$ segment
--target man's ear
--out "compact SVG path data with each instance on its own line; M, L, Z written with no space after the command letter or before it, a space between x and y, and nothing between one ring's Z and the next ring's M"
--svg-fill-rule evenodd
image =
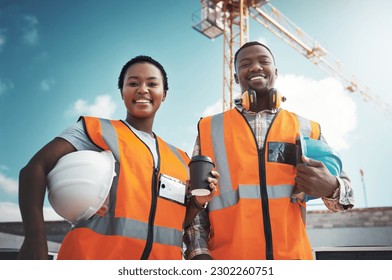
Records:
M234 73L234 77L236 84L239 84L239 79L237 73Z
M278 69L276 67L275 72L275 76L277 79L278 75Z
M121 88L120 92L122 100L124 100L122 90Z

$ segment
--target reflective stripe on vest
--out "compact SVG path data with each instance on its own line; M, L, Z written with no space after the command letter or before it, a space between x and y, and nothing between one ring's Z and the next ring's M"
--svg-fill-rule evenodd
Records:
M224 208L222 205L226 205L231 206L238 202L232 199L235 197L243 197L237 194L242 190L232 191L231 185L230 170L228 164L227 153L227 149L225 143L223 120L224 112L216 115L211 116L211 126L209 132L211 136L214 149L213 148L214 155L213 157L215 161L216 169L221 175L218 179L218 183L222 196L228 196L228 201L225 201L225 198L221 198L215 197L209 204L209 209L212 210ZM311 121L299 115L295 115L298 121L301 133L305 136L310 137L312 130ZM283 185L285 197L290 198L294 186L290 185ZM282 196L275 196L271 186L267 186L268 198L282 198ZM260 198L260 193L258 190L258 196L248 197L251 198ZM241 189L241 185L239 185L239 189Z
M59 253L59 258L90 259L139 259L143 253L150 259L182 259L182 225L185 214L185 206L151 194L151 188L158 190L158 177L161 172L185 182L189 177L187 165L189 159L186 153L156 137L159 162L155 171L153 157L147 146L137 137L127 125L120 121L114 121L89 117L84 117L85 129L92 142L104 150L111 150L116 160L116 176L110 191L108 212L104 215L96 214L87 221L79 223L71 233L71 237L65 239ZM152 247L147 244L148 237L147 232L151 232ZM154 223L149 229L149 221ZM154 199L155 201L155 208L152 203ZM121 142L127 144L121 146ZM136 160L137 164L132 163Z
M104 235L115 235L134 238L141 239L145 239L148 228L148 223L143 222L131 219L123 218L114 218L114 222L109 216L105 216L99 219L94 219L88 223L85 224L85 226L93 230L97 233ZM154 242L169 245L176 246L180 246L179 241L182 237L182 232L175 229L156 226L154 228ZM84 226L78 225L79 228Z
M318 124L284 110L279 111L270 125L263 150L259 150L252 131L245 119L235 108L223 113L202 119L199 123L200 147L201 154L209 156L214 160L216 168L220 175L218 182L219 192L208 205L209 215L213 234L209 244L209 248L213 257L217 259L261 259L266 258L266 242L263 238L264 234L262 203L261 184L260 179L264 178L265 186L270 218L264 222L271 223L273 245L267 247L274 251L273 257L277 259L297 258L302 259L312 258L310 247L300 213L307 210L296 203L290 203L290 197L294 188L295 164L292 157L274 162L268 160L271 155L285 156L287 152L295 152L295 140L299 133L315 138L320 138L320 132ZM291 232L300 234L296 239L292 239L285 235ZM260 169L259 160L261 160L264 154L264 167ZM298 240L299 244L289 244L287 240ZM281 148L286 149L275 151L271 150Z
M238 203L241 198L252 199L261 199L260 190L260 185L239 185L237 190L233 190L228 192L223 193L219 196L217 196L214 200L210 202L208 207L209 211L217 210L232 206ZM273 187L267 186L268 199L290 197L293 187L290 185L281 185Z

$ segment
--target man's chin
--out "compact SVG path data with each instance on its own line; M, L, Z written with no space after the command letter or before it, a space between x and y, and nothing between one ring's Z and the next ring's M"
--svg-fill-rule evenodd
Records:
M267 94L269 92L270 88L271 87L250 87L250 89L255 91L258 95Z

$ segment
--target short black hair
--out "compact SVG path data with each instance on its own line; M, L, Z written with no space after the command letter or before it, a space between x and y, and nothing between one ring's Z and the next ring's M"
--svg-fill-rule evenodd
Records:
M274 56L269 48L265 45L257 41L250 41L252 42L248 42L243 45L236 51L234 59L234 67L235 67L237 60L238 55L241 50L247 47L253 46L255 45L259 45L263 47L268 50L271 55L273 59L274 65L275 63L276 65Z
M155 66L159 69L161 73L163 78L163 82L164 90L168 91L169 87L168 86L168 80L166 71L160 63L149 56L143 55L139 55L130 60L123 66L118 79L118 88L122 91L125 75L129 67L137 63L149 63Z

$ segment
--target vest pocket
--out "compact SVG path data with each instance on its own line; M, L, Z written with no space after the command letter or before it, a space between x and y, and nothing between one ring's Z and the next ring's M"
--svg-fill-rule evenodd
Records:
M296 156L296 145L292 143L278 142L268 142L268 162L275 162L279 163L288 164L295 166L297 161Z

